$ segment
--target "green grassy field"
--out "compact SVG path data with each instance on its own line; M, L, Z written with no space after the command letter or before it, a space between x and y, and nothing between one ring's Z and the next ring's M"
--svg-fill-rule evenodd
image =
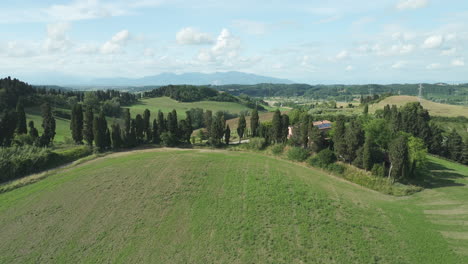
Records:
M231 113L238 113L245 110L252 110L247 107L238 103L228 102L203 101L197 102L179 102L168 97L159 97L157 98L150 98L142 99L140 103L133 105L129 107L132 117L136 116L138 114L143 114L145 109L149 109L153 117L154 117L159 110L165 113L172 111L174 109L178 112L178 117L184 119L185 117L185 112L192 108L201 108L205 110L212 110L213 112L220 111L227 111Z
M468 107L438 103L422 99L421 103L424 108L428 110L431 115L443 116L454 117L459 116L463 116L468 117ZM380 102L369 106L369 111L374 112L378 109L383 109L385 105L390 104L388 105L393 105L402 106L410 102L417 102L418 98L414 96L391 96L386 98Z
M116 153L69 168L65 168L38 182L0 194L0 263L241 263L468 263L468 193L466 189L468 182L468 168L431 157L432 178L427 183L431 188L409 197L398 198L377 193L302 165L258 154L238 152L199 150L155 149Z

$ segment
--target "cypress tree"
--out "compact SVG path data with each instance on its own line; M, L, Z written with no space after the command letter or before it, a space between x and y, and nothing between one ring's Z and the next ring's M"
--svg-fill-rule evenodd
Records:
M356 153L359 148L363 145L364 141L364 132L361 127L361 125L358 121L354 120L352 120L349 125L346 129L345 134L346 150L344 154L344 159L351 163L356 157Z
M409 160L407 140L406 136L400 135L392 141L389 147L389 158L391 163L389 171L389 178L396 180L402 179L407 177L408 164Z
M93 130L94 117L93 108L89 106L87 106L84 118L83 133L83 137L90 147L91 146L93 145L94 137L94 128Z
M272 133L271 137L274 142L277 143L281 142L282 140L282 131L281 114L279 110L277 109L274 113L272 120Z
M230 124L228 124L225 131L224 136L224 138L226 145L229 145L230 139L230 135L231 131L229 125Z
M55 130L56 126L55 119L52 114L51 106L47 103L46 103L42 105L42 114L43 120L42 125L43 129L43 133L41 137L40 142L42 146L48 146L52 143L55 136Z
M118 149L122 147L122 142L120 125L117 123L113 123L112 128L111 126L112 132L112 148L114 149Z
M37 129L35 128L34 123L31 119L28 124L29 128L29 135L33 138L35 139L38 138L39 134Z
M137 114L135 119L136 129L136 138L138 143L139 143L143 140L144 134L144 121L141 115L139 114Z
M178 127L177 114L175 110L171 111L173 112L168 113L167 118L167 123L168 133L169 131L172 135L177 137L178 135Z
M309 135L309 130L311 125L312 125L310 121L310 116L306 114L303 116L301 120L300 127L300 137L301 143L305 149L306 148L308 147Z
M290 126L289 116L285 114L284 113L281 117L282 129L282 137L281 141L284 142L286 142L288 138L289 132L289 124Z
M188 143L190 143L190 139L193 132L193 125L192 116L190 111L186 111L186 120L185 118L187 128L185 136Z
M72 132L72 137L76 144L82 144L83 136L83 113L81 104L78 104L78 103L73 106L70 125L70 128Z
M136 123L134 119L131 119L130 125L130 129L129 133L127 137L127 141L126 143L128 147L135 147L137 142L136 137Z
M160 111L158 111L157 122L157 123L159 130L159 134L161 135L162 133L167 131L166 127L166 123L164 118L164 114Z
M204 114L204 124L207 131L207 136L210 140L211 139L212 123L213 123L212 112L211 110L207 110Z
M463 141L460 135L454 130L452 130L448 137L447 142L448 158L451 158L450 159L458 162L462 162L463 158L463 150L464 146Z
M246 127L246 121L245 116L242 112L240 116L240 118L239 116L237 131L239 138L239 143L240 143L244 134Z
M17 122L16 129L16 133L19 134L26 134L27 132L26 119L26 115L24 109L23 101L21 97L20 98L17 103L16 110Z
M346 149L347 145L345 139L345 134L346 130L344 116L340 115L339 115L335 123L334 133L332 138L334 146L334 149L337 157L343 160L346 154Z
M318 127L311 125L309 133L309 139L310 141L309 145L310 145L312 151L316 153L320 152L325 146L325 142L322 136L321 132Z
M145 109L143 115L143 130L146 137L146 141L149 142L151 141L152 131L151 133L150 118L150 111L147 109Z
M5 146L10 146L11 142L13 139L16 128L17 123L16 112L14 111L4 111L0 117L0 145Z
M213 121L211 135L211 144L216 145L220 145L221 141L221 139L224 135L225 121L224 117L224 113L220 111L218 111L215 116L214 120Z
M155 144L160 144L160 133L157 120L155 119L153 120L152 133L152 143Z
M367 115L368 113L369 108L368 104L365 104L363 112L364 115Z
M255 108L252 112L252 113L250 121L250 125L252 137L256 137L259 136L259 131L258 131L260 123L259 124L259 119L258 110Z
M99 116L95 117L93 123L93 130L95 145L97 147L99 151L102 151L108 147L110 143L110 138L107 126L107 123L103 112L100 112Z
M372 154L373 156L372 149L372 141L373 141L370 137L366 137L365 142L363 146L362 155L362 168L368 171L371 170L374 164Z
M130 110L127 108L125 108L124 111L124 134L128 135L129 133L130 135L131 123L131 119Z

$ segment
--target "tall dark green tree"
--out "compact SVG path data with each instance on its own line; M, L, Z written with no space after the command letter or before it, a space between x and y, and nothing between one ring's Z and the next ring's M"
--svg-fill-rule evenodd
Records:
M251 133L252 137L258 137L259 135L259 131L258 131L260 124L258 112L259 111L255 108L252 112L250 121L250 125Z
M362 151L362 168L368 171L370 171L372 168L374 164L373 157L373 141L371 137L366 137L365 140Z
M464 151L464 144L462 139L460 135L454 130L452 130L449 135L447 139L447 148L448 158L451 158L450 159L458 162L462 162L464 157L463 153Z
M160 144L160 130L158 126L158 123L156 119L153 120L152 131L152 143L155 144Z
M16 129L16 133L19 134L26 134L27 132L26 119L26 115L24 109L23 101L21 97L20 98L17 103L16 110L17 122Z
M221 144L221 140L224 135L225 125L224 113L220 111L219 110L216 114L212 124L211 136L210 141L212 145L219 145Z
M72 110L71 118L70 127L72 134L72 138L76 144L82 144L83 138L83 113L81 104L76 103L73 107Z
M282 131L283 133L282 126L281 117L281 113L278 109L274 112L272 120L272 128L271 133L272 133L271 137L272 139L275 143L279 143L282 142Z
M179 123L179 128L178 130L181 137L180 140L182 142L188 143L190 144L191 131L186 120L180 120Z
M90 147L91 146L93 145L94 138L93 125L94 121L94 117L93 108L89 106L86 109L84 117L83 134L84 139Z
M403 179L408 177L407 173L408 171L409 154L408 153L408 145L406 136L402 135L398 135L389 145L389 157L390 161L389 176L392 180L398 180Z
M368 114L369 108L368 104L365 104L363 111L363 114L366 115Z
M33 138L35 139L39 137L39 134L37 129L35 128L34 123L31 119L28 124L29 128L29 135Z
M312 151L316 153L320 152L321 150L325 148L325 141L319 128L315 126L311 125L309 132L309 146Z
M159 111L158 110L157 122L159 134L161 135L162 133L167 131L166 124L166 119L165 121L163 112Z
M288 138L289 132L289 124L290 126L289 116L285 114L284 113L281 117L282 129L282 137L281 141L284 142L286 142Z
M47 103L46 103L42 105L42 111L43 123L42 121L43 133L40 139L40 144L43 146L48 146L52 143L56 133L55 134L56 125L55 118L53 117L51 108L49 104Z
M359 148L364 144L364 132L362 129L360 122L356 120L352 120L349 125L346 129L345 134L346 149L343 156L345 160L351 163L356 157L356 153Z
M338 159L345 160L347 150L347 146L345 136L346 131L345 122L344 116L340 115L339 115L335 123L334 128L334 133L332 138L333 142L333 146L335 151L335 153Z
M309 130L312 122L310 116L307 114L306 114L302 116L300 126L300 140L303 147L306 148L308 147L309 139Z
M229 125L229 123L226 127L224 135L225 144L228 145L229 145L230 139L230 135L231 131Z
M207 136L210 140L211 138L212 125L213 121L212 112L211 110L206 110L204 114L204 123L207 133L206 137Z
M186 111L186 117L185 122L186 120L186 125L185 138L188 143L190 143L190 139L193 132L193 122L192 115L190 111Z
M151 142L152 133L150 123L150 117L151 115L149 110L147 109L145 109L143 115L143 129L146 141L149 142Z
M245 116L242 112L238 120L238 122L237 133L239 137L239 143L240 143L244 135L246 127L246 121Z
M141 115L139 114L137 114L135 119L136 127L136 134L137 142L140 143L142 142L144 135L144 121Z
M100 112L100 114L94 118L93 125L93 130L95 145L99 151L102 151L106 149L109 145L108 133L107 122L105 116L103 112Z
M117 123L113 123L111 129L112 127L112 136L111 134L112 140L112 147L113 149L117 149L121 148L123 143L122 144L121 130L120 125Z
M177 114L176 110L171 111L173 112L168 113L167 118L167 124L168 132L177 137L178 137L178 125Z
M0 116L0 145L3 146L10 146L11 143L13 139L16 128L17 122L16 112L15 111L11 111L5 110Z
M126 109L125 107L123 115L124 123L124 134L130 134L131 126L131 118L130 111L127 107Z

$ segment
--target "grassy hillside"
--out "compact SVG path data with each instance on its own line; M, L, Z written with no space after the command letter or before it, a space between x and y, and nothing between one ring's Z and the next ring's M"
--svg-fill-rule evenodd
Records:
M466 185L468 181L468 168L436 159L431 159L434 178L428 182L432 188L410 197L395 198L368 190L309 168L282 160L251 153L199 150L173 150L161 149L112 154L68 169L63 169L41 181L0 195L0 263L36 263L40 262L71 263L83 262L90 263L112 262L123 263L372 263L466 263L468 259L468 214Z
M205 110L212 110L213 112L220 111L227 111L231 113L238 113L244 110L251 110L245 106L238 103L230 102L201 101L199 102L179 102L168 97L158 97L156 98L152 98L142 99L140 103L130 106L129 108L133 117L137 114L143 114L144 109L149 109L153 116L159 110L160 110L166 113L172 111L174 108L178 113L179 118L185 118L185 112L191 108L201 108Z
M437 103L430 101L422 99L421 103L424 108L428 110L431 115L440 116L446 116L450 117L463 116L468 117L468 107L452 105ZM382 109L386 104L393 105L402 106L410 102L414 102L418 101L418 98L414 96L392 96L387 98L386 98L377 104L370 105L369 110L370 112L374 112L378 109Z

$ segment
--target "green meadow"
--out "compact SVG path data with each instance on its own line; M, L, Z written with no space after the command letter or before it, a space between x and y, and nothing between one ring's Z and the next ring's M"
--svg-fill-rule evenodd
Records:
M304 165L260 154L230 151L212 150L150 149L116 153L57 170L40 181L0 194L0 263L336 263L468 263L468 167L430 157L430 175L422 192L407 197L393 197L370 190Z

